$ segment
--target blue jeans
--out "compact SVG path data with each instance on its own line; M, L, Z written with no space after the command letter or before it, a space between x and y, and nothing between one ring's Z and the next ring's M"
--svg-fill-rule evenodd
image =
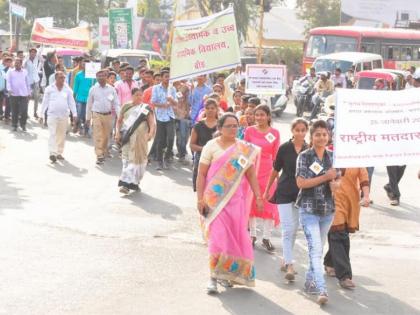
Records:
M308 245L309 263L309 268L306 274L306 282L315 282L315 284L321 293L327 292L324 276L322 259L323 257L323 249L334 215L333 213L325 216L320 216L309 213L302 209L299 209L299 213L300 219Z
M179 157L185 157L187 154L187 148L186 148L188 141L190 133L190 120L188 119L177 119L176 122L176 144Z
M283 251L284 265L293 264L293 250L296 238L297 231L299 223L299 215L298 210L294 208L294 203L289 203L287 204L281 204L277 205L281 220L281 226L283 246Z
M76 106L78 119L79 123L85 123L86 119L86 102L76 102Z

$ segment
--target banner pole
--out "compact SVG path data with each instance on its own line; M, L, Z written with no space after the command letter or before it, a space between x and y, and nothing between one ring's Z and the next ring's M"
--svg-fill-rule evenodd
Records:
M12 11L11 0L9 0L9 30L10 44L10 48L9 48L11 51L13 44L13 36L12 31L13 33L12 24Z

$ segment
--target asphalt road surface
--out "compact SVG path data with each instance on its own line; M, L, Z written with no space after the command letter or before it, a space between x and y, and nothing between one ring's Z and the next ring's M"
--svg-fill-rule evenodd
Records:
M303 233L299 231L296 249L297 281L292 284L286 283L279 269L281 258L281 235L277 227L273 240L276 250L274 254L267 254L258 242L255 252L257 275L256 289L239 288L221 289L218 296L208 296L205 290L208 279L207 251L201 237L191 184L191 166L174 163L171 170L159 173L150 167L141 185L143 191L123 198L118 191L117 186L121 163L116 155L102 166L96 166L91 140L69 133L64 154L66 162L49 164L47 146L48 132L30 119L27 132L12 133L10 125L0 122L0 314L168 314L172 315L207 314L263 315L281 314L420 314L420 206L420 182L417 178L417 166L408 167L401 184L402 198L400 207L391 207L382 188L387 179L386 168L377 168L374 175L372 197L374 204L369 208L362 208L361 230L351 238L351 256L356 287L353 292L341 289L332 277L327 280L330 297L330 303L321 309L313 298L303 294L304 271L307 266L307 252ZM282 142L290 138L289 123L294 117L294 106L290 104L283 116L274 123L281 133Z

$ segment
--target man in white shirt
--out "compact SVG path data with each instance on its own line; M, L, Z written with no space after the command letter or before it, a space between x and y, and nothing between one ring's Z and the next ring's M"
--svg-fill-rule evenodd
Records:
M336 68L338 69L335 69L335 73L332 77L331 75L331 79L334 83L334 86L337 86L337 84L341 84L342 89L343 88L347 88L347 82L346 78L344 74L342 74L342 70L340 68Z
M34 101L34 117L38 119L37 110L38 112L39 92L39 83L40 79L39 74L39 60L37 55L37 51L35 48L31 48L29 52L29 57L25 62L24 68L27 70L28 74L29 83L31 88L32 93L32 97Z
M118 96L115 88L108 84L107 83L108 70L103 69L96 74L97 83L90 89L87 102L86 125L89 126L92 118L95 153L97 157L97 164L99 165L104 163L106 155L108 151L108 145L112 127L112 116L111 114L114 109L118 115L120 105Z
M45 89L42 107L42 117L45 117L47 113L47 122L50 136L49 141L50 160L54 163L58 160L64 160L63 153L69 116L69 109L74 117L77 117L77 113L75 101L73 96L73 92L65 82L66 76L62 71L55 72L55 83L50 85ZM41 119L41 125L42 123L42 118Z

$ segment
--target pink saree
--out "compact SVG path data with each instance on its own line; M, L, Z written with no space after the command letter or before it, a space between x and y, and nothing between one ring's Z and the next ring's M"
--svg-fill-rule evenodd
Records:
M244 175L247 169L254 163L259 151L256 146L242 141L238 141L219 158L211 163L207 176L206 187L203 198L209 208L209 212L204 222L207 231L210 262L211 277L222 280L228 280L234 283L251 287L255 286L255 273L252 243L247 229L248 225L250 201L249 192L250 188L247 180Z

